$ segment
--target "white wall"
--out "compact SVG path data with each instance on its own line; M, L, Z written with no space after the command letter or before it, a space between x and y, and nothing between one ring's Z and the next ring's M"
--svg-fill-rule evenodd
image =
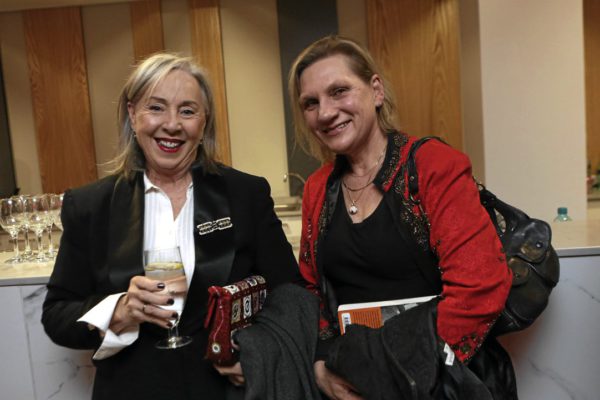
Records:
M472 165L474 176L482 182L486 182L483 135L483 119L481 81L481 47L480 42L478 0L461 0L459 4L460 17L460 59L461 69L460 76L462 108L463 144L465 153L469 155Z
M566 206L574 219L586 219L586 197L585 176L586 172L584 71L582 2L578 0L480 0L478 5L481 54L481 81L484 153L486 183L499 197L525 210L532 216L547 220L554 218L557 206Z
M288 184L283 181L283 176L287 169L287 160L285 136L285 129L276 6L276 0L221 0L220 5L227 101L228 108L232 161L233 167L257 175L266 177L272 187L272 196L287 196L289 192Z

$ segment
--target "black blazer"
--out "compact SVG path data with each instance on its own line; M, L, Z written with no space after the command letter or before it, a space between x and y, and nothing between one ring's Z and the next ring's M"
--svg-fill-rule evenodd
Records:
M194 338L192 344L177 350L156 350L153 345L157 340L166 337L166 331L152 324L141 324L138 341L105 360L94 361L96 368L93 399L221 399L225 397L227 383L204 358L208 333L203 327L207 304L207 288L212 285L225 285L255 273L265 276L270 287L286 282L301 280L293 253L274 212L269 186L265 179L256 177L225 167L219 167L219 174L206 174L198 167L192 170L194 194L194 237L196 261L194 274L179 326L180 333ZM90 330L86 324L75 321L108 295L126 291L133 276L144 274L142 260L143 246L144 186L141 171L131 180L118 176L110 176L88 185L65 193L61 217L64 229L55 266L48 284L48 292L43 307L42 322L49 337L57 344L75 349L97 349L102 341L97 330ZM200 235L198 225L227 217L231 217L232 227Z

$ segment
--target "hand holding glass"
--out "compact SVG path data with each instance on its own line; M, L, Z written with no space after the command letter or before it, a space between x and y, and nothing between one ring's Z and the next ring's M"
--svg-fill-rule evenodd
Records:
M165 286L165 291L173 296L174 300L174 304L170 306L161 306L161 308L177 312L178 316L176 320L171 321L173 326L168 330L168 338L157 342L156 347L162 349L173 349L185 346L193 340L189 337L185 336L179 336L178 331L178 323L183 310L188 290L184 267L181 258L179 247L172 248L144 250L144 268L146 277L157 281L164 282Z

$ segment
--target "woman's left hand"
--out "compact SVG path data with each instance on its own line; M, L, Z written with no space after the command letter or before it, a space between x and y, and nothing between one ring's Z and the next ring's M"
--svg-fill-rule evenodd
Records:
M245 384L245 380L240 362L239 361L233 365L228 367L224 366L219 366L215 364L213 365L218 372L223 376L227 376L230 382L235 386L242 386Z

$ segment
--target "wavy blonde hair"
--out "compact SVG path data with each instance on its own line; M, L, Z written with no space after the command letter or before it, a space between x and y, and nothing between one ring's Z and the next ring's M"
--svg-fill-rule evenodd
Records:
M206 121L202 143L197 151L196 163L203 165L204 171L213 172L217 171L217 164L215 160L216 148L215 116L213 95L206 75L202 68L189 58L167 53L157 53L141 61L133 70L122 89L118 103L117 115L119 128L119 140L118 155L109 162L110 173L119 174L131 177L135 171L145 171L146 160L142 150L135 139L131 121L128 110L128 104L140 101L147 93L151 93L154 89L171 71L178 70L185 71L195 78L199 85L202 93Z
M302 107L299 100L300 94L300 78L305 69L317 61L333 55L343 55L347 59L349 67L353 73L366 83L369 83L373 75L377 74L383 82L384 90L384 100L382 105L376 109L378 125L383 132L396 131L394 120L396 109L395 100L387 82L369 52L356 42L350 39L332 35L320 39L312 43L299 54L293 63L288 76L288 93L293 114L296 141L305 151L323 162L329 161L334 158L334 153L321 143L310 130L304 119Z

